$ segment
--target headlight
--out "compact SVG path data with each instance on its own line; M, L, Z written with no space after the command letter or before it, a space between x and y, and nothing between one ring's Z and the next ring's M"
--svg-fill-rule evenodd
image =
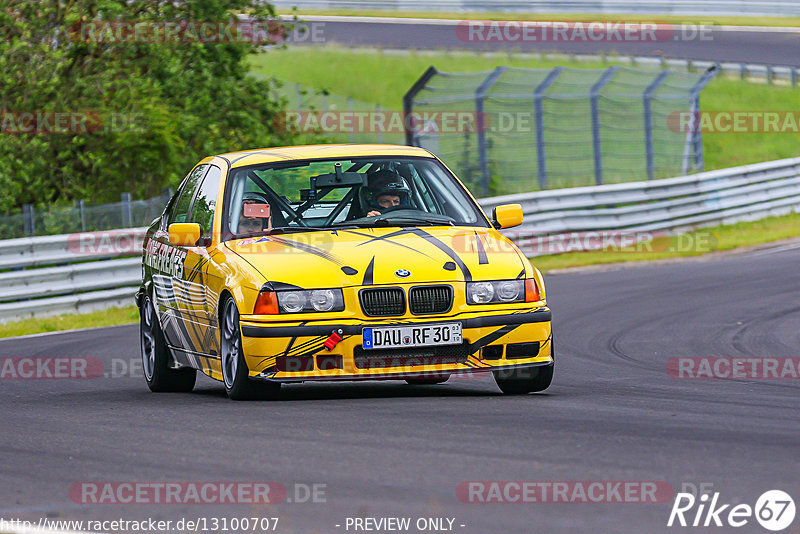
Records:
M296 313L302 311L308 301L306 292L302 291L287 291L278 293L278 300L281 311L289 313Z
M467 304L492 304L522 302L526 301L526 292L525 288L526 280L520 279L514 280L506 280L486 282L467 282Z
M318 289L314 290L300 290L280 291L276 292L278 303L280 313L321 312L340 311L344 310L344 303L343 294L341 289Z
M492 282L476 282L472 283L467 283L467 289L468 303L473 304L483 304L490 303L494 298L495 290Z
M315 290L311 292L310 300L313 308L319 312L324 312L331 311L334 307L336 303L335 294L333 290Z

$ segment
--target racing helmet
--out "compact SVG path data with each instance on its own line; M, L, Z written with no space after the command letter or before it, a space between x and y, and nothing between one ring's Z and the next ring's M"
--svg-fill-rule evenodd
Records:
M392 195L400 197L400 206L405 206L409 205L410 190L401 176L397 173L388 169L382 169L368 175L368 188L371 194L370 207L381 210L383 208L377 203L377 199L383 195Z

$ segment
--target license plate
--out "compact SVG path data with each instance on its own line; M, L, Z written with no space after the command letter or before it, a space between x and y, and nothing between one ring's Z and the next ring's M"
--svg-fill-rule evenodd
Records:
M379 349L451 345L462 344L462 323L446 323L441 324L394 327L370 327L362 329L363 349Z

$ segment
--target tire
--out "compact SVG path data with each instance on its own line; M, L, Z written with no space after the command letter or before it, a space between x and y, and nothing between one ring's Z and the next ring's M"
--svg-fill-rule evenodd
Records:
M434 385L446 382L450 378L449 374L440 378L410 378L405 380L407 384L412 385Z
M228 397L232 400L262 400L275 398L280 389L281 384L269 382L259 383L249 378L249 371L242 350L241 333L238 309L233 298L227 298L223 304L223 311L220 317L220 352L223 380Z
M196 370L191 368L184 368L174 369L170 367L171 356L158 320L150 296L144 296L140 309L140 348L145 379L149 388L153 392L189 392L193 389L196 379Z
M505 370L493 371L494 378L498 386L504 394L516 395L544 391L549 387L552 381L554 369L554 362L548 365L521 368L510 370Z

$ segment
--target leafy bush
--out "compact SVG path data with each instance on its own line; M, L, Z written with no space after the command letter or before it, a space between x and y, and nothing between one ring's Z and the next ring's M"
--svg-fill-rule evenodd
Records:
M120 42L89 38L76 28L93 21L232 21L240 13L262 20L275 17L272 5L255 0L83 0L35 2L28 0L0 0L0 121L0 214L26 203L40 204L65 203L82 198L93 203L118 201L120 191L131 192L136 199L157 196L166 186L174 186L200 158L219 152L296 143L297 134L275 126L285 106L274 79L249 77L246 56L258 51L258 44L245 42L210 43L196 42ZM86 131L17 133L13 124L21 112L79 113L88 118Z

